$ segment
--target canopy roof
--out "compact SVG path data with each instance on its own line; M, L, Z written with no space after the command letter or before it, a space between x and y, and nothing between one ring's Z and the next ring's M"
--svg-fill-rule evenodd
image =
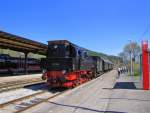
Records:
M21 52L31 52L33 53L45 55L47 50L47 45L39 42L35 41L25 38L18 36L8 33L1 31L0 32L0 47L5 49L9 49Z

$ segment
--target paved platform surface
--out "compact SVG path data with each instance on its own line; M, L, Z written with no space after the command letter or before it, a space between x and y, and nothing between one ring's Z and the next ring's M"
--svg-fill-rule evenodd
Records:
M37 78L41 78L42 74L28 74L26 75L21 75L13 76L9 76L3 77L5 76L1 77L0 78L0 83L7 82L15 81L28 79Z
M93 80L78 87L72 90L70 90L64 94L36 106L26 111L23 112L26 113L102 113L100 112L109 113L150 113L150 91L145 91L140 89L140 85L139 78L137 77L131 77L123 75L120 76L120 78L117 78L117 72L114 70L105 74L104 74L98 78Z

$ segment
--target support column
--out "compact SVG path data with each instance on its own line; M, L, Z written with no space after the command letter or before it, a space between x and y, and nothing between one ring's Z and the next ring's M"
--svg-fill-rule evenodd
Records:
M148 58L148 41L142 41L142 64L143 78L143 88L144 90L148 90L149 88L149 71Z
M140 78L143 78L142 77L142 54L140 54L140 71L139 69L140 74ZM143 79L141 79L141 80L142 80Z
M24 52L25 56L25 74L28 74L27 68L28 66L27 61L28 57L28 53L30 52Z

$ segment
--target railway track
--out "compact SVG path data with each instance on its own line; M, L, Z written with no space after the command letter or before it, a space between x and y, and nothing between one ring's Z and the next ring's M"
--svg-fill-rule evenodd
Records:
M25 96L15 99L8 101L4 103L0 104L0 112L5 113L5 112L10 113L20 113L29 109L35 106L44 102L46 102L50 99L54 98L70 90L68 89L69 90L64 90L60 89L62 90L58 89L60 90L52 89L54 90L50 89L52 90L42 90L35 93L33 93L29 95ZM81 84L78 86L82 85L84 84Z
M42 91L26 96L10 101L0 104L0 110L1 108L2 112L6 112L10 111L10 113L18 113L28 110L28 109L33 107L44 102L48 101L48 100L60 95L66 92L67 91L69 90L64 90L62 91L56 91L55 93L51 93L47 91Z
M25 80L20 80L16 81L6 82L0 83L0 92L2 92L10 90L24 87L24 86L36 84L40 83L44 83L46 81L44 81L40 78L35 78L37 79Z

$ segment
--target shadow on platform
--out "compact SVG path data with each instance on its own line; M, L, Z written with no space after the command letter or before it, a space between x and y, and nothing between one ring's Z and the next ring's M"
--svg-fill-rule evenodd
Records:
M118 82L114 85L113 89L136 89L136 87L133 82Z
M101 99L105 99L109 100L107 99L116 100L127 100L140 101L150 101L150 100L141 99L133 98L99 98Z
M94 112L98 113L96 112L101 113L101 112L104 113L126 113L126 112L112 111L103 111L95 109L93 109L85 107L77 106L64 104L53 102L48 102L54 105L66 107L74 108L75 110L80 109L89 111Z
M61 92L67 90L66 88L51 88L45 83L39 83L35 84L24 86L24 88L36 91L40 90L38 91L42 90L47 91L53 93Z
M109 90L114 89L130 89L139 90L143 90L141 88L137 88L134 83L136 82L116 82L116 83L113 88L102 88L105 89L111 89Z

